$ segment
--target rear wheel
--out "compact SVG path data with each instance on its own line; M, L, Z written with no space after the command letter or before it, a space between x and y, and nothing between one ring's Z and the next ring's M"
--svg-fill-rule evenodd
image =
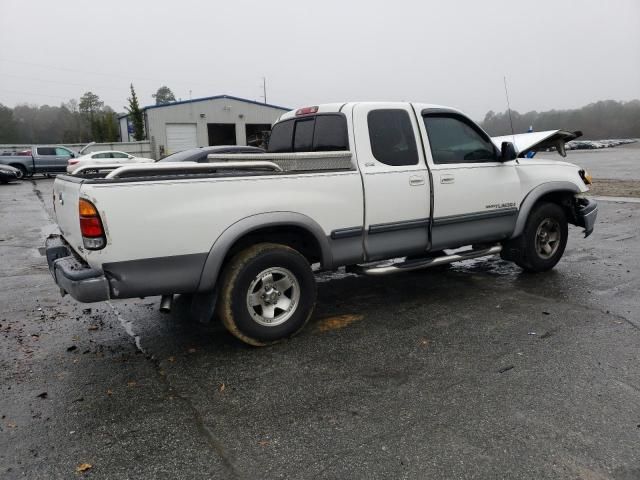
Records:
M561 206L553 203L541 203L534 208L528 218L522 235L505 246L511 253L509 258L525 270L531 272L543 272L552 269L558 262L564 253L568 236L568 225L565 213Z
M226 267L222 275L221 290L217 305L217 312L229 332L244 342L256 346L267 345L293 335L302 329L309 319L315 306L316 294L315 279L309 264L305 257L295 250L281 244L261 243L248 248L235 255Z

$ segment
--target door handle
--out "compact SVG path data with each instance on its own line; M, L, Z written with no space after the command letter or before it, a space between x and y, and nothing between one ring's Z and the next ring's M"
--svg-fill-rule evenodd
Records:
M451 184L455 182L455 177L452 175L441 175L440 179L440 183L443 184Z
M409 182L411 186L417 186L424 185L425 183L425 178L421 176L412 176L409 178Z

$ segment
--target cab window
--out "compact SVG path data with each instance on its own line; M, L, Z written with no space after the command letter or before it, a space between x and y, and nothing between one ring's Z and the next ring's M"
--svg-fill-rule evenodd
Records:
M58 156L62 156L71 157L71 152L68 150L63 148L57 147L55 149L55 155Z
M273 127L269 141L267 151L271 153L292 152L344 151L349 149L346 119L342 113L324 113L316 115L300 118L291 119L276 123Z
M56 154L56 148L52 147L37 147L37 151L38 155L45 156L55 156Z
M380 109L369 112L368 117L368 126L371 148L373 155L379 162L392 166L405 166L418 164L418 153L411 120L407 111L400 109Z
M312 117L304 120L300 120L296 122L294 137L293 150L295 152L307 152L312 151L313 135L315 121Z
M469 121L454 115L437 114L423 116L433 158L434 164L448 164L494 162L498 161L498 153L492 142Z

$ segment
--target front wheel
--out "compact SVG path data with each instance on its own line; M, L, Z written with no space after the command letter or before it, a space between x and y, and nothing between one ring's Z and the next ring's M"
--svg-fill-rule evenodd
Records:
M268 243L262 243L250 247L235 255L226 267L222 275L221 289L217 307L218 315L229 332L245 343L256 346L264 346L293 335L300 331L310 318L315 306L316 296L316 284L311 268L305 257L295 250L284 245Z
M25 167L23 165L19 164L11 165L19 170L19 172L17 175L17 179L21 179L27 176L27 171Z
M512 254L510 259L526 271L533 272L543 272L552 269L558 262L564 253L568 236L568 224L565 213L561 206L553 203L541 203L534 208L527 219L523 233L519 238L512 241L506 246Z

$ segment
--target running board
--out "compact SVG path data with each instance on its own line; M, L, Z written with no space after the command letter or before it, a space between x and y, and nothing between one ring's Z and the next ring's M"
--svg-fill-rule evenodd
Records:
M435 257L419 260L410 260L398 264L376 267L357 266L351 270L357 273L374 276L378 276L423 269L448 264L454 262L492 255L499 254L502 250L502 245L498 245L487 248L471 250L454 254Z

